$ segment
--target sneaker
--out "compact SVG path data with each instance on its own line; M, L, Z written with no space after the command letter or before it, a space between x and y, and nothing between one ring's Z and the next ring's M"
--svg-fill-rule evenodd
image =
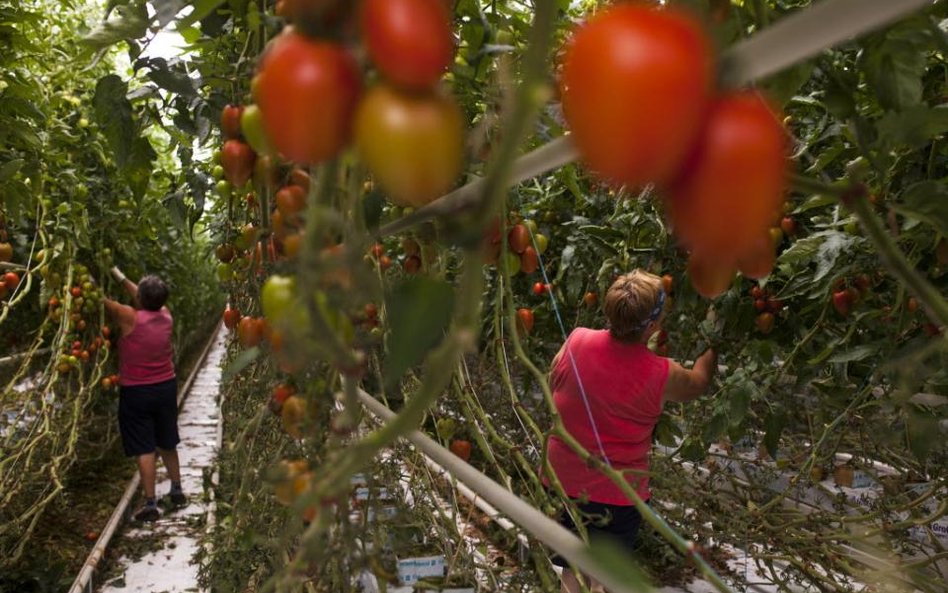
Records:
M187 496L183 494L184 493L179 491L169 493L168 497L172 506L176 508L180 508L184 507L188 505L188 500Z
M154 522L159 518L160 514L157 506L151 505L145 505L133 515L133 519L137 522Z

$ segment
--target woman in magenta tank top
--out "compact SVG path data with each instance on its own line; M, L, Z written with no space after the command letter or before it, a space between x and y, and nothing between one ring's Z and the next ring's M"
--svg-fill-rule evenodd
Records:
M105 307L119 331L118 350L120 377L119 426L126 455L137 458L146 503L133 517L139 521L155 521L160 515L155 497L156 479L156 452L162 459L171 481L170 506L180 507L188 503L181 486L180 467L176 446L180 442L177 426L177 382L174 365L173 337L173 319L167 306L168 288L158 276L146 276L137 284L126 278L118 268L113 268L112 273L135 301L137 306L133 307L105 298Z
M690 401L706 390L714 370L716 356L710 349L700 356L690 371L672 360L652 353L646 346L650 337L661 329L666 300L660 277L638 270L617 278L604 298L604 309L609 328L601 330L578 328L571 333L553 361L550 380L555 405L567 431L590 453L623 473L640 498L648 502L651 496L648 474L652 432L659 418L665 401ZM553 435L549 441L548 460L567 495L576 502L590 538L610 538L629 549L634 545L641 518L630 499L604 474L591 468L560 439ZM562 575L564 592L580 592L580 585L571 569L565 568ZM568 529L578 532L572 516L565 510L559 520ZM554 557L554 564L567 567L563 558Z

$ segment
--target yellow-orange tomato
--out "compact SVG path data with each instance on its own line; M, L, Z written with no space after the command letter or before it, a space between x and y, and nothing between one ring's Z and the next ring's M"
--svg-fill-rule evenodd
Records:
M452 97L431 92L424 94L405 94L385 85L378 85L367 93L357 109L355 120L355 142L361 157L394 202L400 205L417 207L427 203L449 190L456 180L461 168L463 153L463 124L461 111Z

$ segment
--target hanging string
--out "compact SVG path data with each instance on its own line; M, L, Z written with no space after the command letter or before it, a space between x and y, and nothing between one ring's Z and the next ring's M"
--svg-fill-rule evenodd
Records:
M575 358L571 350L567 347L566 352L569 358L592 430L601 456L608 467L612 468L611 463L605 451L598 429L579 371ZM532 244L537 256L539 267L548 293L555 317L558 323L565 343L567 335L560 311L548 277L546 269L532 229L528 226Z

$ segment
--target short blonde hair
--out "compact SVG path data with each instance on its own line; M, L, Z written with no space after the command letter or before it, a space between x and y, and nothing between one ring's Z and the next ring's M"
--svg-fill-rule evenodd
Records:
M650 321L650 315L659 303L663 280L658 276L638 269L617 278L608 290L604 300L604 311L609 323L611 336L621 341L632 342L639 340Z

